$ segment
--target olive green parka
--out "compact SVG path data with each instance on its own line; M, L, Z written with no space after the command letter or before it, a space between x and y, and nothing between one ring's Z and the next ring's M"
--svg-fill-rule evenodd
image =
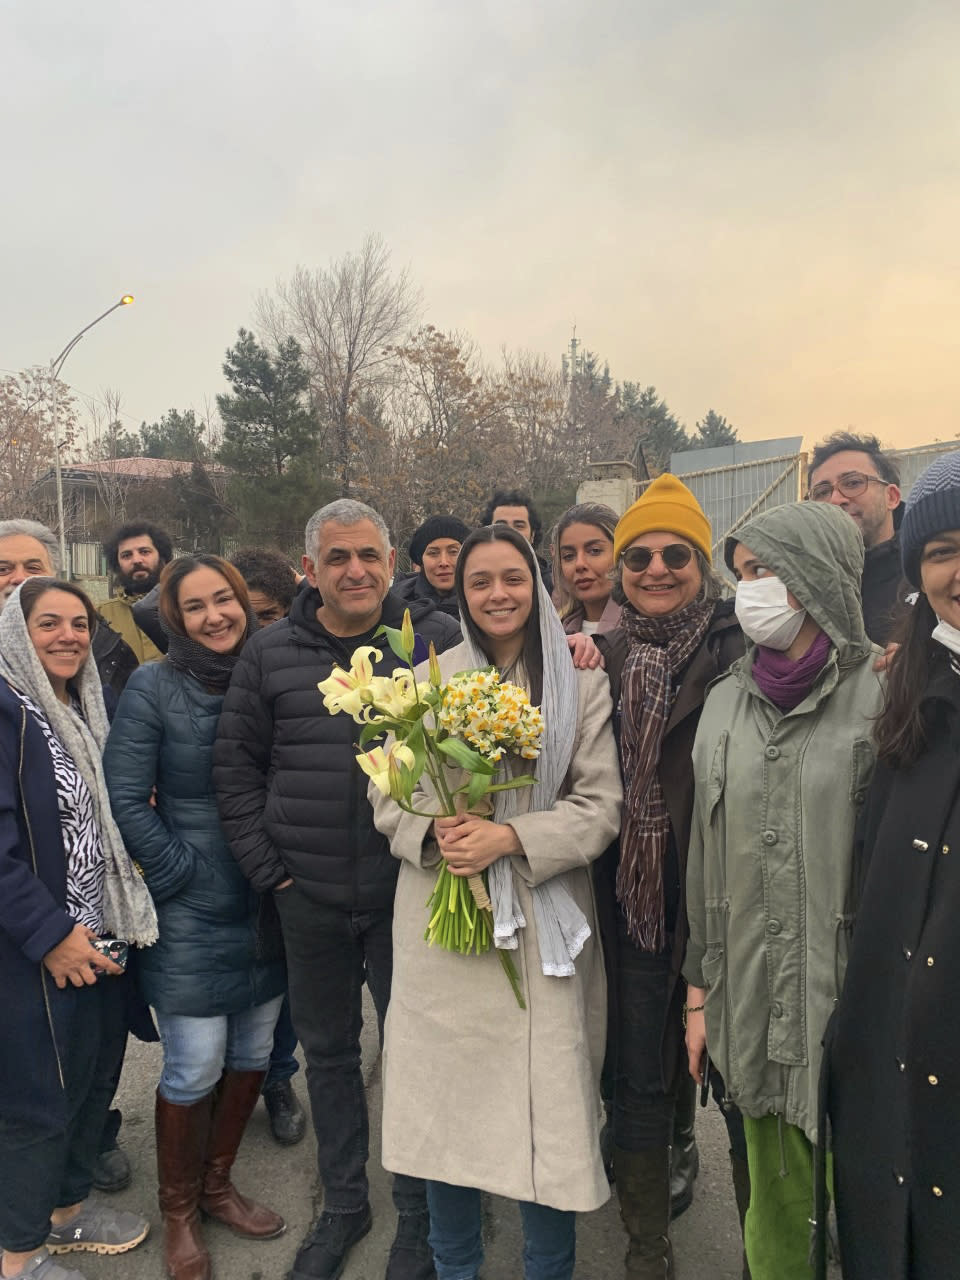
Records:
M864 547L854 520L830 504L800 503L767 511L742 526L735 538L774 571L832 641L829 657L806 698L785 714L761 692L752 675L755 645L712 686L705 702L694 747L695 801L687 867L687 901L690 935L683 972L690 986L706 988L706 1046L734 1101L750 1117L778 1114L816 1140L821 1039L843 982L852 917L852 863L855 825L875 766L871 728L884 700L881 678L873 669L879 652L865 636L860 597Z

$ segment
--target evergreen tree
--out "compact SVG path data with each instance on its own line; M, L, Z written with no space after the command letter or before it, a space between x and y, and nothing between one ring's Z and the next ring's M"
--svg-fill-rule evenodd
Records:
M253 334L240 328L236 345L227 350L223 371L233 393L217 395L217 403L224 426L224 438L217 457L222 463L244 476L282 476L292 461L306 454L314 446L314 423L306 401L310 377L303 365L301 347L292 337L281 341L273 354L258 343Z
M738 443L738 436L737 432L722 415L717 414L711 407L704 418L696 423L696 434L692 437L689 447L693 449L701 449L726 446Z
M685 429L653 386L642 388L637 383L625 382L620 390L619 418L623 435L631 441L631 450L638 460L641 452L649 473L655 475L669 468L671 453L689 449L689 438Z
M143 423L140 428L141 454L146 457L192 461L205 459L206 449L203 439L204 425L197 421L193 410L179 411L172 409L163 415L159 422L151 424Z

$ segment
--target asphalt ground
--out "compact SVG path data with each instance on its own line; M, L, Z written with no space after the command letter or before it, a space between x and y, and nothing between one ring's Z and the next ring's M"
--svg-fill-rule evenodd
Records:
M288 1225L286 1234L276 1240L257 1243L237 1238L219 1224L207 1223L203 1229L211 1252L216 1280L283 1280L298 1247L321 1205L312 1129L298 1146L282 1149L272 1139L263 1105L254 1112L234 1171L237 1187L283 1213ZM133 1181L127 1190L105 1199L121 1207L139 1210L148 1215L154 1228L144 1244L127 1254L113 1257L74 1254L61 1258L93 1280L160 1280L164 1275L156 1191L153 1103L160 1062L159 1046L131 1041L118 1099L124 1118L121 1141L133 1165ZM692 1207L672 1226L678 1280L741 1280L741 1251L738 1224L729 1174L725 1127L713 1102L696 1117L701 1170ZM343 1280L383 1280L387 1256L395 1227L389 1177L379 1164L380 1072L375 1019L369 1000L365 1001L364 1066L371 1123L370 1192L375 1224L369 1235L354 1248L343 1273ZM615 1194L602 1209L578 1218L576 1280L622 1280L625 1244ZM491 1196L485 1206L486 1259L482 1280L520 1280L522 1244L517 1205ZM307 1107L304 1071L293 1078L297 1094Z

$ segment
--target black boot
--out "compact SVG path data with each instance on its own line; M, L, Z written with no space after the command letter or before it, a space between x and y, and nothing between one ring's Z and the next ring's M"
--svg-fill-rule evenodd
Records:
M732 1178L741 1231L741 1237L743 1240L745 1218L750 1202L750 1181L749 1168L746 1160L737 1156L731 1149L729 1153L731 1165ZM745 1252L743 1259L742 1280L751 1280L751 1275Z
M669 1238L670 1206L670 1151L668 1147L639 1152L630 1152L614 1147L614 1164L621 1216L629 1237L629 1245L625 1260L625 1275L636 1280L673 1280L674 1274L672 1248Z
M433 1256L428 1240L430 1222L428 1212L399 1213L396 1232L390 1251L384 1280L436 1280Z
M671 1163L671 1219L677 1218L689 1208L693 1200L695 1180L699 1172L699 1156L695 1133L695 1123L697 1092L696 1082L687 1075L680 1085L675 1111Z
M293 1145L301 1141L306 1132L306 1114L294 1091L290 1080L286 1079L266 1086L263 1090L262 1094L269 1119L272 1136L277 1143L284 1146Z

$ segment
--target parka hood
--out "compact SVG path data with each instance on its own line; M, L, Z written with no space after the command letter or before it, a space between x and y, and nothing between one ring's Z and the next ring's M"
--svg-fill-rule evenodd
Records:
M733 550L741 542L775 572L839 650L841 657L861 657L872 649L864 628L861 593L864 555L862 536L854 521L837 507L827 503L802 502L775 507L747 521L725 543L725 561L732 570Z

